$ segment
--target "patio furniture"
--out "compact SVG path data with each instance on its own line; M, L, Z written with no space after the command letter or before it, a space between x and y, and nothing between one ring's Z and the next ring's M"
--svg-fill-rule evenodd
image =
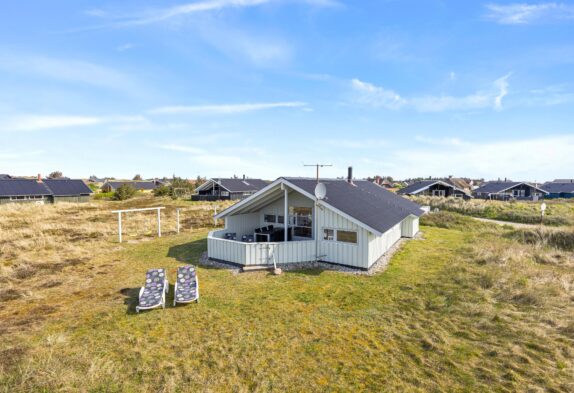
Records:
M136 312L160 307L165 308L165 295L169 290L169 286L166 275L165 269L149 269L146 274L146 281L145 286L140 288L138 306L136 306Z
M199 286L197 274L194 266L188 265L184 266L178 267L174 293L174 308L177 303L189 303L194 301L199 302Z

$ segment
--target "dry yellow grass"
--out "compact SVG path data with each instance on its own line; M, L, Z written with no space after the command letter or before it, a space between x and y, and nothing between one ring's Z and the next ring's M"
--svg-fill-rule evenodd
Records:
M171 282L178 264L195 263L206 246L205 229L107 249L113 239L113 229L109 240L82 240L84 245L107 251L91 253L84 263L63 266L61 270L20 278L14 277L13 260L7 264L5 276L17 291L30 284L34 288L19 298L3 302L0 311L2 348L0 355L0 392L48 391L162 392L373 391L427 392L431 391L502 392L527 391L573 392L574 388L574 278L571 253L542 243L536 245L522 240L513 229L478 223L463 216L444 214L425 220L424 240L409 242L397 253L384 273L369 277L313 270L271 276L264 273L233 275L227 270L200 268L202 300L199 304L135 314L133 310L145 271L152 267L166 267ZM58 219L62 226L76 218L64 214ZM30 252L28 262L45 263ZM66 283L51 286L47 279Z

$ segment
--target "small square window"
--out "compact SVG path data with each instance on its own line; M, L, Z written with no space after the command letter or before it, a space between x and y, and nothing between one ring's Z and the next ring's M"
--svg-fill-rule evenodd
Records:
M284 216L280 215L278 216L277 217L277 223L282 224L284 224Z
M332 229L324 229L324 235L323 240L333 241L334 239L334 230Z
M270 215L266 214L265 216L264 214L264 222L269 223L275 223L276 221L276 216L274 215Z

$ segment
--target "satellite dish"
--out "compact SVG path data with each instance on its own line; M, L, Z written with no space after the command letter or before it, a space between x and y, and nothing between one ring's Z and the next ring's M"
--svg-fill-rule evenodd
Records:
M318 183L315 188L314 193L317 199L319 200L323 200L326 196L327 191L326 187L324 183Z

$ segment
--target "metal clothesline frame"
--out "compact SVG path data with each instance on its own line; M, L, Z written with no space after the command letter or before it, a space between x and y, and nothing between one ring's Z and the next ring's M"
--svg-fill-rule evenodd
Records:
M141 208L135 209L115 210L111 212L118 215L118 237L119 243L122 243L122 214L125 213L145 211L152 211L157 210L157 223L158 237L161 237L161 210L166 208L164 207L153 207L151 208ZM177 230L179 234L179 209L177 209Z

